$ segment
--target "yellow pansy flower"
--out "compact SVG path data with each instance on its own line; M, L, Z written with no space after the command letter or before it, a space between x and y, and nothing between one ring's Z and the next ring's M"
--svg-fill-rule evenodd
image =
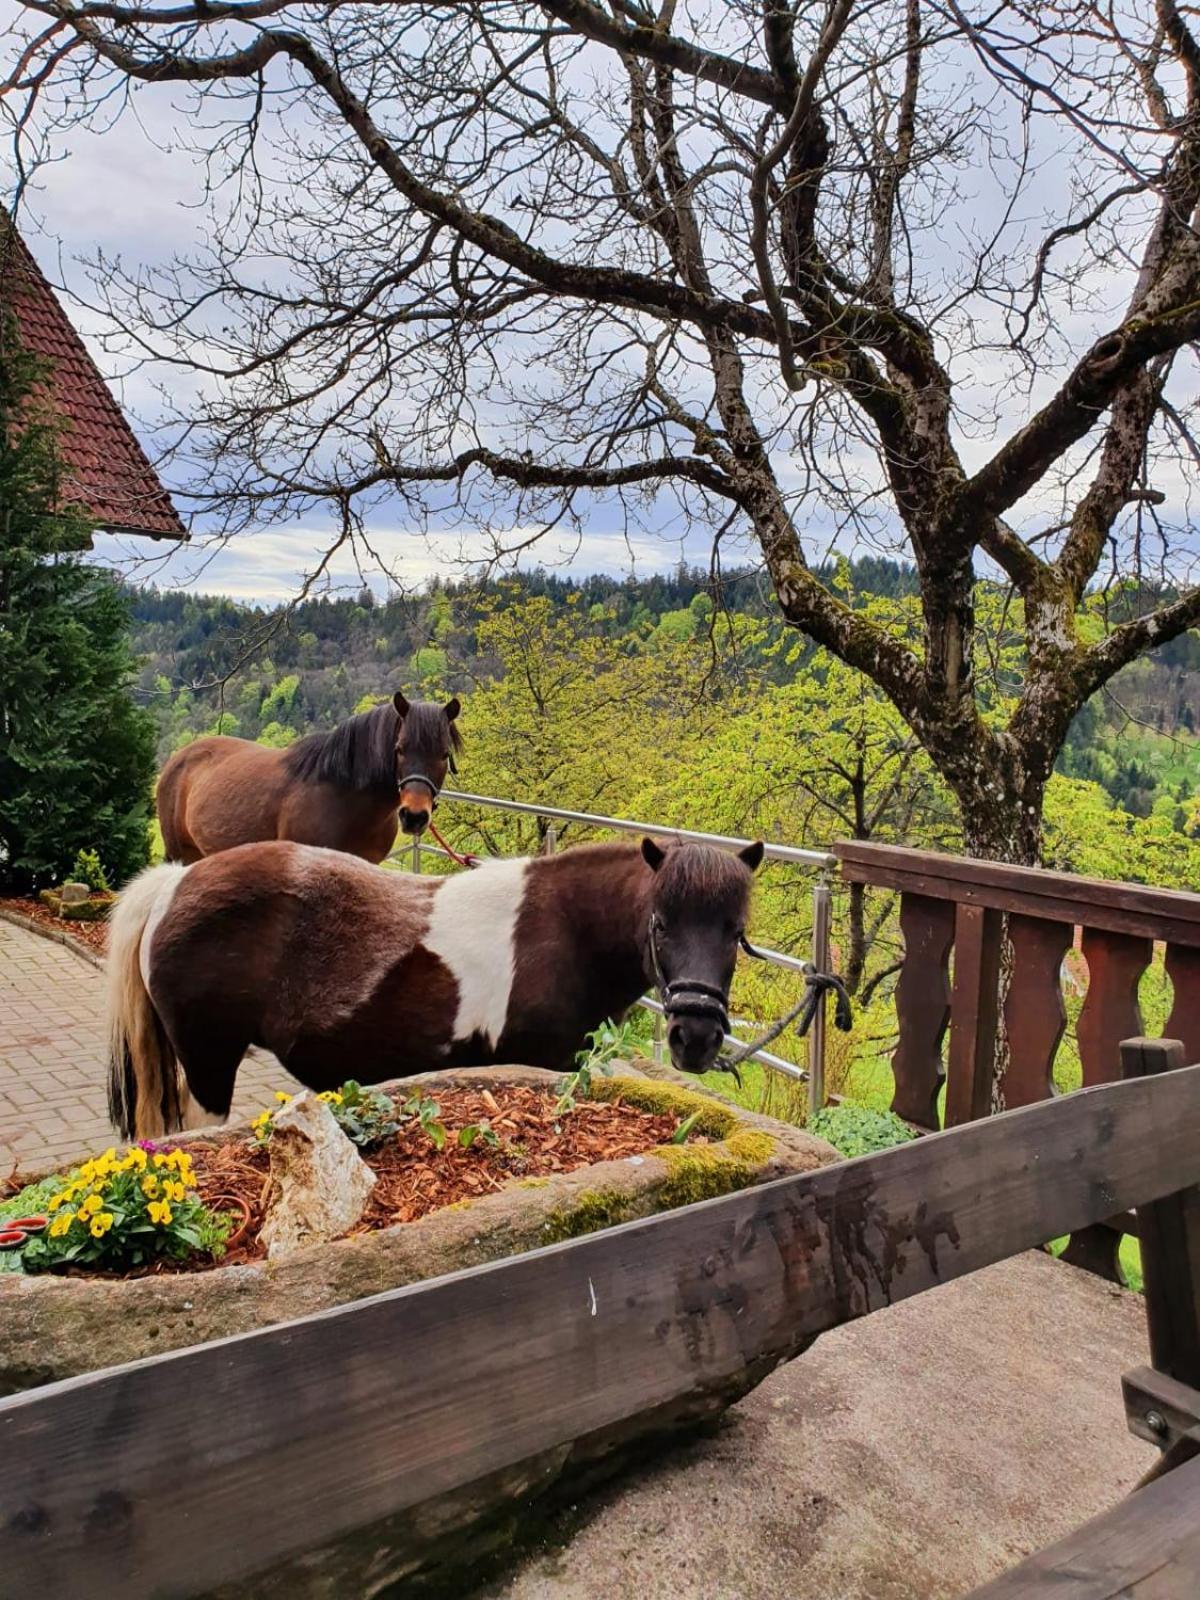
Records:
M104 1203L98 1194L91 1194L83 1201L80 1210L80 1215L87 1216L93 1215L101 1210Z
M146 1168L148 1161L147 1152L139 1147L135 1146L128 1151L125 1162L131 1167L140 1171Z
M111 1228L115 1220L112 1213L102 1212L92 1218L90 1225L90 1231L93 1237L100 1238Z
M50 1197L47 1203L47 1209L50 1211L55 1211L71 1197L69 1190L63 1190L56 1193Z
M167 1157L161 1152L155 1154L152 1159L153 1165L157 1168L161 1168L167 1164Z
M158 1180L153 1174L147 1174L141 1181L141 1188L144 1195L152 1199L157 1196L159 1187Z
M185 1187L181 1182L165 1181L163 1187L165 1196L167 1200L177 1203L182 1202L185 1198Z
M73 1219L71 1213L61 1212L50 1225L48 1232L51 1237L60 1237L68 1231Z
M173 1214L169 1205L164 1201L156 1201L149 1204L148 1211L151 1221L164 1226L169 1224L172 1220Z

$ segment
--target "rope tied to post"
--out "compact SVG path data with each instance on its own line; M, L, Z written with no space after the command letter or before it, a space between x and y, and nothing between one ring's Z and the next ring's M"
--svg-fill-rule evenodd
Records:
M797 1035L802 1038L808 1033L822 997L831 992L836 995L835 1025L843 1032L851 1032L853 1017L851 1000L843 980L835 974L820 971L808 962L804 967L805 994L797 1004L758 1038L724 1059L736 1064L759 1052L781 1035L794 1020ZM752 946L743 934L739 941L742 949L754 959L767 960L766 956Z
M438 844L448 857L461 867L474 868L480 866L480 858L470 854L461 854L448 844L438 830L431 817L427 825L428 829Z

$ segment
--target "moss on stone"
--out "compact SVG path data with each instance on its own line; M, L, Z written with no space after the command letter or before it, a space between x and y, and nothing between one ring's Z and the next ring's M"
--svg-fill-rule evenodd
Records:
M542 1188L547 1186L550 1181L549 1177L542 1176L540 1177L529 1177L518 1180L517 1187L528 1189Z
M610 1078L592 1078L591 1098L606 1101L620 1099L640 1109L661 1114L676 1114L683 1118L699 1112L693 1131L715 1140L725 1140L739 1128L739 1119L733 1110L703 1094L672 1083L637 1077L616 1075Z
M750 1186L774 1152L776 1142L771 1135L740 1126L720 1143L705 1145L672 1145L657 1148L652 1154L668 1166L669 1176L661 1192L666 1204L672 1208L729 1193Z
M561 1242L612 1226L644 1213L644 1198L636 1193L600 1189L582 1191L565 1205L549 1213L543 1225L542 1231L546 1244Z

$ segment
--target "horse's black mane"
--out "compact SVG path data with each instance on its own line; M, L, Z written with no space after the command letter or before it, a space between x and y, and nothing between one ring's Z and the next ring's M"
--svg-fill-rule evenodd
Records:
M329 731L310 734L289 747L285 755L285 764L300 781L327 782L356 790L380 789L394 792L396 787L395 757L394 752L398 715L391 702L385 702L367 712L352 716ZM433 706L412 709L435 711Z
M302 782L327 782L360 791L376 790L394 794L396 789L395 748L398 713L389 701L369 711L353 716L329 731L310 734L288 748L285 754L286 767ZM410 752L436 756L444 753L447 731L452 750L461 750L462 740L455 723L447 721L443 707L429 702L411 702L406 719L408 734L406 743Z

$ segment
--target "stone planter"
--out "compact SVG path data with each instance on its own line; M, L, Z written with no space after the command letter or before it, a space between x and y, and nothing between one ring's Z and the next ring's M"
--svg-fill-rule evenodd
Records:
M699 1146L668 1146L625 1160L603 1162L567 1174L510 1182L501 1192L434 1211L419 1221L300 1250L278 1261L119 1281L45 1276L0 1275L0 1395L297 1318L397 1287L510 1256L609 1226L833 1162L837 1152L797 1128L743 1111L705 1092L627 1070L595 1084L595 1093L657 1111L701 1112L697 1128L714 1142ZM574 1442L450 1496L443 1496L353 1535L223 1595L372 1595L468 1546L473 1559L514 1531L517 1512L528 1496L614 1469L641 1440L713 1417L760 1382L768 1369L739 1372L720 1392L697 1393L670 1409ZM527 1068L502 1067L424 1075L404 1083L430 1093L471 1084L555 1085L558 1075ZM475 1526L471 1541L445 1539L447 1530ZM248 1130L236 1128L218 1137L244 1139Z
M40 902L62 920L95 922L106 919L116 898L114 893L87 892L86 886L74 885L65 885L59 890L50 889L42 890L39 895ZM85 890L83 894L70 895L68 891L81 889Z

